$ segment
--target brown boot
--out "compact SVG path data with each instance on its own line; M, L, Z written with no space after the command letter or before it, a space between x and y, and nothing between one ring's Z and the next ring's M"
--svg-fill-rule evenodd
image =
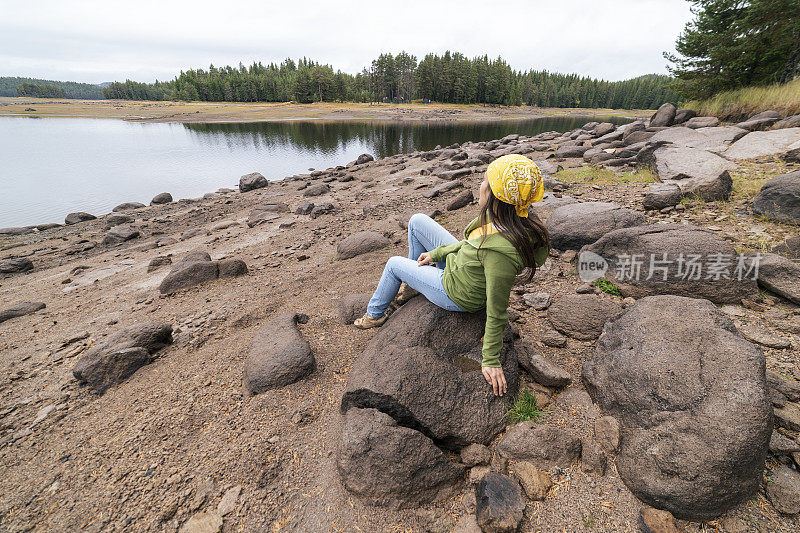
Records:
M384 314L382 317L376 318L371 317L369 314L365 313L364 316L354 321L354 325L360 329L367 329L381 326L385 322L387 318L387 314Z
M395 299L401 305L409 300L420 293L420 292L412 288L406 283L402 283L400 288Z

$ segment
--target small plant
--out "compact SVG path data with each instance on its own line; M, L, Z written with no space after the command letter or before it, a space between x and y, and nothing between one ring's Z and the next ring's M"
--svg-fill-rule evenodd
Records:
M514 403L505 416L511 424L529 420L537 422L543 417L543 411L537 406L535 394L524 388L518 395Z
M595 280L594 284L602 291L608 294L619 296L622 296L620 289L612 282L604 278L599 279Z
M594 516L590 514L591 515L582 515L582 519L585 527L588 528L593 528L596 522L596 520Z

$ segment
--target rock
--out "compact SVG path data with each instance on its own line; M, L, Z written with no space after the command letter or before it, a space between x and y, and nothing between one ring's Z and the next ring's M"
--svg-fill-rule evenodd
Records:
M295 211L296 214L307 215L311 213L311 212L314 208L314 204L310 202L304 202L297 207Z
M216 279L219 277L219 264L215 261L206 260L208 261L182 261L174 265L170 273L162 281L159 287L160 294L172 294L180 290L192 287L199 284Z
M523 341L516 344L518 362L525 369L534 381L547 387L562 388L570 384L572 380L571 375L565 370L545 358L538 348L527 342Z
M541 334L539 338L545 346L556 347L562 347L566 346L567 342L567 337L566 337L555 330L554 329L546 328Z
M660 210L664 208L674 206L680 203L683 197L682 189L676 184L651 184L648 188L648 192L642 201L643 208L650 210Z
M133 216L121 214L111 214L104 217L105 227L109 228L126 224L132 223L135 219Z
M430 439L418 431L400 425L390 416L374 409L351 409L345 414L342 436L337 457L337 468L345 488L370 505L398 508L403 507L415 507L448 497L452 492L452 488L463 475L464 469L450 461Z
M150 205L160 205L167 204L173 202L173 198L171 194L167 192L163 192L158 194L151 199Z
M650 143L666 142L676 146L694 148L717 153L724 152L732 143L746 135L747 131L737 127L730 126L728 127L712 127L695 129L684 127L674 127L658 132L650 139Z
M583 157L584 153L589 150L592 146L584 145L563 144L557 148L556 155L557 157L568 158L579 158Z
M476 489L476 496L477 504L476 511L478 524L484 533L511 533L516 532L522 519L525 506L519 484L514 480L501 474L489 472L478 485Z
M790 454L796 452L800 452L800 444L776 431L773 430L769 446L769 452L777 454Z
M482 533L480 528L477 523L477 519L475 515L471 514L467 514L460 517L451 533Z
M194 515L182 525L178 533L217 533L222 530L223 523L223 519L218 513L210 512L211 513L203 512Z
M257 172L252 173L241 176L239 182L239 189L242 193L257 189L266 187L269 182L263 175Z
M115 226L108 231L104 237L103 242L104 245L115 245L139 237L140 233L138 230L131 226Z
M474 467L469 470L468 480L471 485L476 485L482 481L486 474L493 471L491 467L484 465Z
M746 338L752 342L772 348L781 349L791 348L791 343L789 340L774 334L762 327L755 324L743 324L737 327L738 331Z
M23 302L13 306L10 308L0 311L0 323L4 322L11 319L31 314L45 308L47 304L40 302Z
M354 257L390 246L390 241L382 234L372 231L362 231L353 234L340 241L337 247L337 259L342 260L350 259Z
M794 115L778 121L772 125L772 130L787 128L800 127L800 114Z
M779 157L788 163L796 163L800 162L800 146L793 149L789 150L784 153L779 155Z
M687 120L683 126L694 129L709 127L714 127L718 126L720 122L718 118L714 117L694 117Z
M800 259L800 235L789 237L786 240L772 248L771 252L792 259Z
M800 407L793 403L786 403L785 407L778 407L774 408L775 425L792 431L800 431Z
M600 476L604 476L607 466L607 459L605 454L599 445L593 441L589 440L584 440L582 443L581 460L582 470L587 473L596 474Z
M549 490L553 484L552 478L548 472L539 469L531 463L526 461L522 461L515 464L513 468L513 473L520 483L529 499L536 501L540 501L545 499Z
M172 326L161 323L142 323L121 330L111 335L86 352L77 362L73 369L73 374L80 382L85 383L97 393L102 393L111 386L121 382L132 374L139 368L149 363L151 359L151 355L172 342Z
M748 274L749 263L739 270L738 255L732 245L712 232L691 225L675 224L656 224L615 230L605 235L595 243L581 249L581 259L588 252L599 255L608 267L606 277L618 286L623 296L637 298L657 294L673 294L708 299L716 303L739 303L743 299L757 299L758 289L751 270ZM723 276L727 267L728 280ZM634 257L639 257L638 267ZM740 280L737 270L743 275Z
M13 236L24 235L32 233L37 229L36 226L27 226L23 227L16 227L0 228L0 235L11 235Z
M371 293L364 293L360 294L352 294L344 296L339 302L338 307L339 317L343 325L352 324L356 319L361 317L365 314L368 303L372 295Z
M244 261L237 259L227 259L218 261L218 277L222 279L223 278L235 277L245 275L248 273L248 267Z
M527 293L523 295L523 299L527 305L531 307L536 310L545 310L550 305L551 301L551 297L549 293L545 291L540 291L535 293Z
M559 250L579 250L582 246L595 242L605 234L616 229L640 225L647 222L647 218L643 213L611 203L603 202L586 202L567 205L557 208L547 219L546 226L550 236L551 246Z
M82 212L69 213L65 218L65 224L70 225L76 224L82 222L96 219L97 217L88 213Z
M758 285L796 304L800 305L800 266L792 261L782 256L771 253L761 254L758 260Z
M460 455L462 463L468 467L479 465L488 465L491 459L491 454L488 448L481 444L473 443L461 450Z
M303 192L303 196L310 197L318 196L326 194L330 192L330 188L327 184L323 183L317 183L306 188Z
M34 269L33 264L31 260L27 258L14 258L16 259L11 259L4 262L0 263L0 273L4 274L25 272Z
M260 328L254 337L246 355L244 367L244 380L247 391L253 395L294 383L314 371L316 363L308 342L303 338L297 326L297 322L302 317L298 313L288 312L279 315Z
M656 149L653 153L654 167L660 181L667 183L675 183L679 185L684 195L691 195L707 200L727 200L732 189L732 180L728 171L736 169L736 164L710 152L701 149L666 145Z
M770 110L771 111L766 111L753 116L737 125L739 127L749 131L764 130L771 126L783 118L779 112Z
M771 155L777 155L793 149L800 147L800 127L790 128L766 131L753 131L732 144L724 154L727 159L749 159Z
M620 304L613 300L593 295L576 295L565 295L554 302L548 309L548 319L555 329L568 336L581 340L592 340L599 337L607 320L614 317L620 313L622 309Z
M765 216L778 221L790 224L800 225L800 170L786 174L780 175L769 180L762 188L753 200L752 209L755 214Z
M563 206L577 203L578 201L574 197L562 195L556 196L551 193L545 193L542 201L532 204L529 208L529 215L536 215L539 220L543 222L546 222L551 214L558 208Z
M673 124L677 111L676 106L670 103L665 103L659 107L659 108L650 119L650 127L665 127L670 126Z
M178 264L186 264L198 262L211 262L211 257L209 253L204 251L196 250L187 253L183 257Z
M800 512L800 474L799 472L784 465L778 465L769 476L769 480L766 484L766 493L768 498L777 511L783 514L793 515Z
M315 205L309 214L310 218L314 219L321 215L326 214L333 212L335 208L333 203L327 202L320 205Z
M254 207L248 217L247 223L249 227L253 227L262 223L280 218L279 214L290 212L287 204L279 202L274 203L268 203Z
M237 485L227 490L218 505L217 512L220 516L225 516L235 510L237 501L241 493L242 487Z
M461 193L447 205L447 211L453 211L459 209L468 205L473 202L474 198L471 190L466 190Z
M672 514L668 511L656 509L650 507L646 507L641 510L639 518L639 524L643 533L681 533L676 525Z
M539 467L549 469L555 467L569 468L579 457L581 452L581 440L570 430L554 425L541 425L531 421L523 421L510 427L497 446L497 450L506 458L517 461L526 460L533 462Z
M183 240L187 240L204 233L204 230L203 230L199 228L193 228L191 229L186 231L182 233L180 239Z
M372 155L364 153L364 154L359 155L355 162L356 165L361 165L369 162L374 161L374 157Z
M770 403L767 395L763 352L739 334L730 320L709 301L675 296L657 296L640 299L620 316L607 322L593 357L584 364L583 377L587 389L604 414L615 418L625 430L616 464L622 480L639 499L688 520L710 520L753 495L758 487L772 428Z
M169 256L159 256L152 259L148 265L147 272L149 273L154 271L158 269L163 266L167 265L172 264L172 258Z
M619 447L620 439L620 430L619 423L613 416L604 416L596 420L594 428L595 432L595 436L600 446L606 453L611 454L615 453Z
M391 316L372 338L350 372L347 387L342 400L342 411L354 408L375 408L392 416L402 425L423 432L440 446L457 449L472 443L488 444L505 426L505 397L495 397L480 371L482 337L485 326L484 312L464 313L445 311L420 296L410 300ZM517 361L510 328L506 328L500 358L508 385L508 398L516 394L518 379Z
M687 121L695 117L696 117L696 112L691 109L678 109L674 118L673 124L677 125L679 124L683 124Z
M792 401L796 401L800 400L800 381L793 379L772 371L766 371L766 378L770 388L778 391L787 398Z
M441 184L423 193L424 198L434 198L440 195L445 192L449 191L455 188L459 188L464 186L463 182L459 180L452 180Z
M140 209L146 207L143 203L135 202L127 202L120 204L113 208L111 212L116 212L120 211Z

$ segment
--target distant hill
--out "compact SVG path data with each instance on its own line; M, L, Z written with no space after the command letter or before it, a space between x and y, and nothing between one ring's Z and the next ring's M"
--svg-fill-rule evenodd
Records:
M22 84L50 85L58 87L64 91L64 98L73 99L103 99L102 86L93 84L38 79L17 77L0 77L0 96L19 96L18 90L18 86Z

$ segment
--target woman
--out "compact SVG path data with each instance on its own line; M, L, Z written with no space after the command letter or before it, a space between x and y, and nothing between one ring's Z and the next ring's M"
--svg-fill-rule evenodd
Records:
M517 154L502 156L490 164L480 188L479 206L480 214L464 229L465 240L459 241L432 219L422 214L413 215L408 224L409 258L393 257L388 261L377 288L368 305L366 314L355 322L356 326L363 329L379 326L387 319L386 310L396 295L405 300L415 289L435 304L450 311L472 312L486 308L486 320L482 352L482 373L496 395L501 396L507 391L507 386L499 358L504 330L508 322L507 310L511 288L516 277L526 267L530 267L529 282L537 267L543 264L549 252L549 236L543 224L535 217L528 218L528 205L543 198L543 178L537 166L528 158ZM398 294L402 282L406 282L405 290Z

